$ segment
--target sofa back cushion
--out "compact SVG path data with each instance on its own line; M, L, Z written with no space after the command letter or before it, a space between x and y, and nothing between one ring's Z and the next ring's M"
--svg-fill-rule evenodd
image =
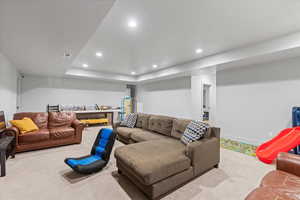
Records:
M32 120L39 128L40 129L44 129L48 127L48 113L44 112L25 112L23 113L18 113L14 114L14 120L20 120L24 118L25 117L32 119Z
M180 139L182 135L186 129L187 125L191 122L191 120L183 119L174 119L173 122L173 126L171 134L171 136L177 139Z
M72 123L76 118L76 114L73 112L49 112L49 128L62 127L70 127Z
M165 116L151 115L150 119L149 120L149 127L148 129L165 135L170 136L171 136L172 126L173 128L173 122L174 118Z
M139 113L138 114L136 125L137 128L148 129L149 127L149 120L151 115L147 114Z

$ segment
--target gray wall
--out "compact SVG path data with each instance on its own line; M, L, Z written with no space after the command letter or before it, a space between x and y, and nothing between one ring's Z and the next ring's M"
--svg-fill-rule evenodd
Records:
M300 106L300 57L277 62L252 66L230 69L217 72L217 125L221 127L222 136L253 144L259 144L273 137L283 129L291 126L292 114L291 110L293 106Z
M6 111L5 112L6 117L8 120L12 119L13 114L16 112L17 100L17 85L18 73L16 69L5 56L0 53L0 110Z
M21 82L21 104L20 111L26 112L29 111L35 112L42 111L46 111L47 104L68 104L77 105L96 104L103 105L120 106L121 100L126 94L126 85L122 83L118 83L101 81L91 80L75 79L65 78L43 77L39 76L25 75Z

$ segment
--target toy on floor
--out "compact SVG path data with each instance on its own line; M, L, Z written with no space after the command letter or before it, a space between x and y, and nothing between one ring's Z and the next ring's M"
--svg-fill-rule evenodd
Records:
M116 135L114 131L111 129L105 128L100 130L95 141L91 151L91 155L86 156L78 158L66 158L64 162L68 165L75 171L82 174L89 174L97 172L103 169L107 164L109 160L112 149L115 141Z
M293 128L289 128L285 129L279 133L276 137L269 141L259 146L256 150L256 156L263 162L268 164L272 163L275 158L277 157L278 153L283 152L287 152L296 147L300 144L300 127L297 127Z
M299 153L298 147L300 144L300 107L293 107L292 112L292 117L293 127L295 128L289 128L285 129L279 133L276 137L269 141L259 146L256 150L256 156L263 162L269 164L277 157L278 153L283 152L288 152L294 149L293 152L297 154Z

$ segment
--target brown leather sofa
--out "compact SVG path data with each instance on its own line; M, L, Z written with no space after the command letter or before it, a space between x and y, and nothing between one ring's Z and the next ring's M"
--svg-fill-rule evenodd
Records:
M41 149L58 146L70 144L80 144L82 139L82 133L84 126L80 121L76 119L75 113L71 112L38 112L36 113L31 112L27 113L18 113L14 114L14 120L19 120L25 117L31 118L39 128L39 130L31 132L24 134L20 134L20 131L15 127L11 127L6 129L6 135L14 135L16 139L15 142L15 152L23 152L25 151Z
M261 181L260 187L251 192L246 198L246 200L300 200L300 156L292 154L286 153L280 153L277 158L277 169L268 173Z
M186 127L191 120L179 119L163 116L143 114L139 113L137 119L136 128L121 127L120 124L115 124L114 129L117 133L117 139L128 145L116 148L115 153L119 173L123 174L145 193L149 198L154 199L173 190L209 170L218 166L220 159L220 128L210 128L203 139L194 142L187 145L183 144L180 139Z

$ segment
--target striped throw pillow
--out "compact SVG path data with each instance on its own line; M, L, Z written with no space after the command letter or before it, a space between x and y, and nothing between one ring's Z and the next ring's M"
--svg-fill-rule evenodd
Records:
M120 125L123 126L129 127L130 128L134 128L137 120L137 114L133 113L128 114L125 118L124 121L122 121Z
M202 138L203 138L209 127L209 125L204 123L200 121L198 121L194 120L190 122L186 128L181 138L181 141L185 144L187 144L193 142Z

